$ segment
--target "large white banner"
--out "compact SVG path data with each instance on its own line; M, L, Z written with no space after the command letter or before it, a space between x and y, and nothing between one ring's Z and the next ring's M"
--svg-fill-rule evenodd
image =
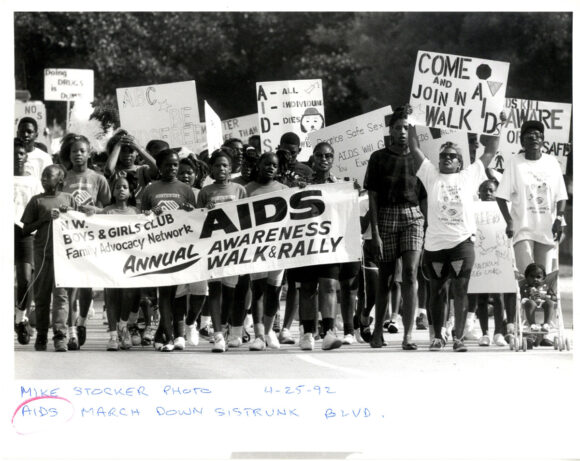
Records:
M219 148L220 148L223 143L222 124L220 118L207 102L205 101L206 136L207 142L207 148L210 153Z
M93 70L83 69L44 69L44 101L72 101L81 100L94 101L94 74Z
M319 130L325 126L325 119L322 86L322 82L319 78L311 80L304 80L261 82L256 83L260 134L263 152L270 152L275 151L283 134L287 132L293 132L299 136L301 141L301 151L298 157L299 161L307 161L312 152L312 145L306 139L308 133Z
M54 255L56 285L68 287L131 287L176 285L226 276L268 271L285 268L361 260L358 194L350 183L337 183L300 189L290 189L219 205L212 209L199 209L189 212L178 210L155 215L94 215L89 217L79 212L64 212L54 224Z
M477 231L475 246L475 263L472 270L468 289L468 293L497 293L516 292L517 285L513 263L511 245L505 233L506 224L496 202L488 202L480 201L474 203Z
M152 139L165 140L172 147L186 147L195 152L200 151L199 145L204 143L200 133L200 123L195 81L187 81L174 83L125 88L120 88L116 90L121 126L128 131L144 146Z
M418 51L411 93L410 103L414 111L414 116L420 124L432 127L449 128L478 133L494 134L500 122L499 113L503 110L509 67L509 63L426 51Z
M496 168L503 169L506 158L512 154L516 154L521 150L520 131L522 124L527 120L537 120L542 122L545 128L543 148L543 152L555 156L558 160L562 169L562 174L566 172L567 161L571 151L570 140L571 110L571 104L529 100L506 98L504 110L507 119L503 127L500 137L499 153L492 161L491 166Z
M362 185L364 181L368 160L374 151L384 148L385 126L385 117L393 113L390 106L386 106L380 109L349 119L308 134L307 141L313 148L320 142L327 142L331 144L335 152L334 156L333 173L337 176L344 178L356 179Z

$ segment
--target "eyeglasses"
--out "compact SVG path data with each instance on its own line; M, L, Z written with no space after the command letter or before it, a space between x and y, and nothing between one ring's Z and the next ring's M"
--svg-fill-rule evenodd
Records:
M320 158L329 159L333 158L333 154L331 153L315 153L314 156Z
M543 133L542 133L539 131L527 131L523 136L524 138L531 139L539 139L543 138Z
M455 153L440 153L439 156L440 158L444 158L459 159L459 154Z

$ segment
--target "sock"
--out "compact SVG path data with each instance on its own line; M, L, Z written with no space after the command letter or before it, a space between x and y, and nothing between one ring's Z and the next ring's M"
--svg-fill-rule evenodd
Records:
M242 333L243 327L241 326L237 327L231 327L230 333L231 331L231 336L236 338L240 338L242 337Z
M475 312L468 312L466 318L466 322L473 322L475 319Z
M129 315L128 324L133 325L137 323L139 313L137 312L131 312Z
M77 320L77 326L85 326L86 322L86 317L83 317L79 316Z
M256 323L258 324L254 324L254 328L255 336L256 338L260 337L264 338L265 334L265 328L263 323Z
M26 314L25 310L16 309L15 323L18 324L24 322L26 319Z
M221 324L221 330L223 333L227 332L228 328L228 324Z
M69 335L69 337L77 337L77 334L76 327L72 326L70 327L68 327Z
M110 334L110 338L116 340L118 339L118 335L117 331L111 331L109 332Z
M427 316L427 313L426 308L419 308L418 311L419 315L423 314L423 315Z
M335 320L332 318L323 318L322 321L322 332L325 334L330 331L334 329Z
M201 315L200 318L200 329L207 327L209 327L211 320L211 316L207 316Z
M120 320L118 323L118 327L119 331L121 331L125 328L127 327L127 321Z
M253 320L251 314L247 314L244 320L244 322L243 326L247 329L248 329L252 326Z

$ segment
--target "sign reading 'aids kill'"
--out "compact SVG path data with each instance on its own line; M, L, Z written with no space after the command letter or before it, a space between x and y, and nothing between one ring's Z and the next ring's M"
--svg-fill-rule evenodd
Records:
M506 118L500 137L499 153L492 161L492 166L500 170L504 168L505 158L508 154L517 154L522 148L520 140L520 130L523 123L528 120L542 121L545 129L544 134L543 153L554 155L559 161L563 175L566 171L568 157L571 151L570 138L571 110L571 104L519 99L506 98L504 110Z
M116 90L121 126L132 134L143 147L152 139L165 140L172 147L186 147L195 152L199 151L198 146L205 143L201 133L195 81L187 81L174 83L125 88L120 88Z
M385 117L393 113L390 106L386 106L380 109L352 118L307 134L307 142L314 147L321 142L327 142L331 144L334 150L334 159L332 171L337 177L355 179L362 185L364 181L368 160L373 152L385 147Z
M94 101L94 74L93 70L87 69L44 69L44 101L72 101L81 100Z
M419 50L414 75L410 103L413 108L413 116L419 124L431 127L456 129L477 133L496 134L500 123L499 113L503 110L509 67L509 63L423 51Z
M270 152L275 151L283 134L287 132L293 132L299 136L301 141L301 151L298 157L299 161L307 161L312 152L313 147L307 140L308 133L319 130L325 126L325 121L322 86L322 82L319 78L311 80L304 80L261 82L256 83L260 134L263 152Z

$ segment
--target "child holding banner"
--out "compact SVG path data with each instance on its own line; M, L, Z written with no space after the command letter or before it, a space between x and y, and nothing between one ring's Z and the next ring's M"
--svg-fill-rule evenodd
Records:
M89 141L85 136L69 133L63 139L60 154L62 159L71 165L66 174L62 190L72 195L79 210L85 212L97 212L103 207L109 204L111 198L110 189L105 177L88 168L88 162L91 150ZM85 324L92 301L92 288L72 288L69 292L69 299L71 306L69 313L69 349L77 350L86 342L86 329ZM73 313L78 298L79 304L78 318L75 322Z
M23 235L21 218L25 208L33 196L42 193L42 187L37 175L26 175L25 170L27 155L25 143L18 138L14 138L14 176L13 180L14 188L14 260L16 276L16 298L15 329L17 333L18 342L23 345L28 344L30 340L29 323L27 314L31 306L32 295L31 286L33 267L33 235Z
M232 327L232 344L237 344L237 333L239 333L241 345L241 334L246 313L244 309L234 309L234 298L235 288L238 282L238 276L231 276L209 282L209 290L208 303L210 307L214 329L214 345L211 352L226 352L227 346L224 331L229 320ZM212 153L209 162L211 177L216 182L202 188L198 198L198 207L213 208L218 204L247 197L245 187L230 181L231 167L232 169L231 149L221 148Z
M151 211L158 215L164 212L180 209L191 211L195 206L196 201L192 188L188 185L181 182L177 179L177 174L179 163L178 149L165 149L158 153L156 161L160 179L147 186L143 192L141 205L143 213ZM169 286L159 287L160 328L156 340L156 349L166 353L175 350L183 350L185 346L185 311L182 304L174 305L177 286ZM174 322L176 322L177 334L174 343Z
M53 220L58 218L60 212L65 212L76 207L74 198L69 194L61 191L64 179L64 173L61 168L55 165L50 165L42 172L41 181L44 192L31 198L25 209L21 219L23 225L22 234L26 236L36 231L34 238L34 259L36 276L33 281L36 310L36 326L37 334L35 342L35 350L44 352L47 348L47 338L51 314L51 295L52 297L52 319L54 347L57 352L67 352L66 331L68 312L68 300L66 288L55 287L52 230Z
M499 138L489 136L484 154L474 163L463 169L462 156L458 147L451 143L446 143L442 146L439 157L439 168L435 167L424 155L420 148L415 126L410 126L409 132L410 150L415 162L416 175L424 185L427 192L428 202L428 224L426 232L423 266L430 285L430 309L434 327L434 337L429 348L432 352L442 350L445 344L441 331L444 323L445 305L439 293L449 278L453 289L455 316L455 329L457 336L452 349L457 352L468 351L463 341L464 335L465 318L467 310L467 289L475 257L474 246L476 226L472 203L482 176L497 150Z
M252 293L252 313L254 324L255 338L248 348L252 351L264 350L266 346L275 349L280 349L280 343L272 328L275 317L279 309L279 301L284 269L267 272L250 274ZM257 178L246 186L246 194L250 197L289 188L274 179L278 172L278 156L273 153L264 153L259 159L256 166Z

